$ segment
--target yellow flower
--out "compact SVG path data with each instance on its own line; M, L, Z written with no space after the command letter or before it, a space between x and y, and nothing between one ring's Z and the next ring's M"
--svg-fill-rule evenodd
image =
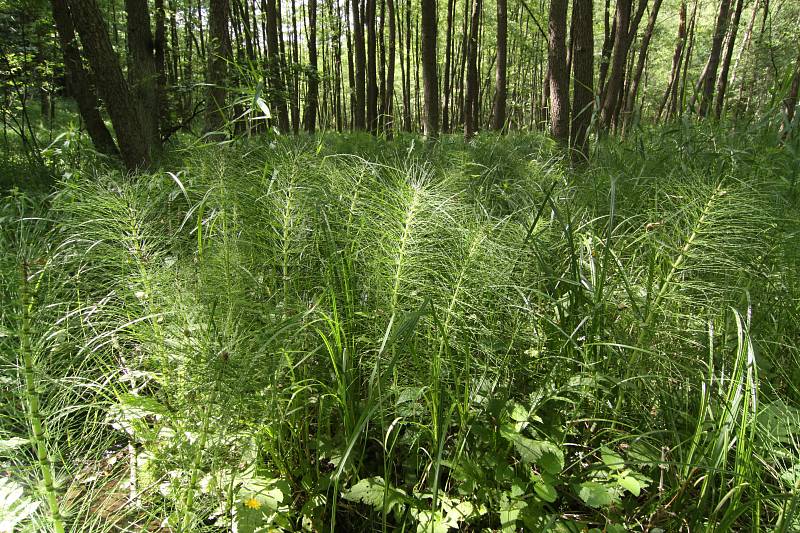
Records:
M256 499L257 498L251 497L244 501L244 506L249 509L256 510L260 508L261 506L261 502Z

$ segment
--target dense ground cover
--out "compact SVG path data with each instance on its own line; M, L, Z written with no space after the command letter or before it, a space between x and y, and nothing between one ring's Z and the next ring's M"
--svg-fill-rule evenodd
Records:
M766 135L677 126L598 145L591 164L572 168L544 136L480 136L468 145L453 136L429 146L410 136L390 143L363 135L243 141L175 149L159 173L130 178L83 151L51 153L65 171L53 188L26 188L8 163L0 217L0 511L20 528L40 531L64 521L68 531L253 531L263 527L289 531L516 531L658 531L797 530L800 526L800 319L800 240L796 191L798 156Z

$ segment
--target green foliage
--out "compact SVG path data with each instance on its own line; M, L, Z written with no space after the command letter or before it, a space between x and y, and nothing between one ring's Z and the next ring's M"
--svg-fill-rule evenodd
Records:
M789 176L797 161L789 149L756 132L728 136L711 129L672 129L598 147L594 164L581 170L566 168L547 141L537 136L478 136L470 146L448 136L431 146L406 136L391 143L364 136L239 141L232 146L198 145L167 155L174 167L133 179L93 165L72 167L51 194L12 192L0 203L0 294L5 305L0 308L0 462L37 502L43 500L20 399L19 326L19 258L35 266L29 319L42 421L53 462L55 493L70 530L158 529L206 531L494 530L558 531L698 528L791 530L798 516L798 293L797 210Z

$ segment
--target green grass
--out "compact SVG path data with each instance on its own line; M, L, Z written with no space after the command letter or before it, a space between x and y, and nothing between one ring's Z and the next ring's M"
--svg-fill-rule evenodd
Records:
M359 135L288 138L176 147L156 174L131 177L96 162L54 158L63 176L51 191L7 192L0 206L0 465L30 500L57 499L54 511L42 504L20 526L45 531L62 515L70 531L164 530L191 531L250 531L267 526L285 530L464 531L797 530L800 487L800 268L795 149L761 133L678 126L640 132L622 144L609 140L596 147L591 164L574 169L549 140L535 135L479 136L469 146L453 136L431 146L409 136L390 142ZM21 284L20 264L36 265ZM29 409L33 396L39 401L38 415Z

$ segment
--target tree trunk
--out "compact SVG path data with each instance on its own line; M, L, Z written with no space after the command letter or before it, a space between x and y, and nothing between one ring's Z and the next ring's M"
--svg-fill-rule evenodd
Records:
M163 128L167 123L169 119L169 115L167 99L167 75L166 52L167 47L166 40L166 14L164 0L155 0L155 24L154 47L154 57L156 66L157 80L157 91L156 98L158 113L159 130ZM159 136L159 144L161 140Z
M594 94L593 82L594 78L593 4L592 0L573 0L573 19L575 23L573 27L574 33L572 37L573 47L573 97L571 131L571 144L574 149L585 157L588 153L588 130L593 112Z
M421 45L423 76L424 106L424 135L429 139L437 139L439 131L439 103L437 60L437 9L436 0L421 0Z
M204 121L204 133L222 132L227 121L225 108L227 76L227 62L230 58L231 53L228 29L229 5L229 0L211 0L209 14L209 41L210 51L208 58L207 77L206 81L208 85L206 100L206 107ZM209 139L224 137L224 133L217 135L211 135Z
M319 80L317 50L317 0L308 0L308 44L309 62L308 85L305 110L303 122L306 130L310 133L314 133L316 126L316 115L318 102Z
M477 129L477 113L478 89L478 68L477 64L478 52L478 34L480 17L482 9L482 0L472 0L472 8L466 60L466 94L463 105L464 119L464 132L465 140L469 141L474 135Z
M566 144L569 139L569 119L570 115L569 92L569 74L567 70L566 33L567 0L551 0L549 14L549 44L548 59L550 74L550 99L551 133L554 139Z
M723 41L725 37L728 23L731 0L721 0L718 15L712 40L712 45L708 60L705 67L696 89L700 96L699 116L703 117L707 116L712 103Z
M603 129L608 130L612 124L617 102L622 88L629 42L627 33L631 18L631 6L632 0L618 0L615 23L616 28L610 72L606 88L602 98L600 113L600 124Z
M452 100L451 91L452 83L451 76L454 39L453 30L453 21L455 13L455 0L448 0L448 5L446 35L445 60L443 79L444 88L443 93L442 131L446 132L450 132L450 108Z
M627 126L632 117L633 112L637 96L647 57L649 45L651 40L657 17L663 0L654 0L648 23L643 36L638 56L636 69L627 94L624 109L623 128Z
M377 78L377 59L376 8L376 0L365 0L365 6L367 33L367 67L366 76L367 80L366 87L366 120L369 131L373 133L377 133L377 93L378 89Z
M69 6L73 14L85 53L94 73L98 89L106 105L119 142L119 148L126 167L131 170L151 165L151 154L150 137L145 134L135 107L129 104L134 101L129 87L123 75L119 60L114 51L106 29L106 24L95 0L70 0Z
M494 109L493 122L493 126L496 131L501 131L505 128L506 115L507 81L507 0L497 0L497 48L496 71ZM591 12L589 15L591 20Z
M355 54L355 104L353 120L354 122L354 129L361 130L366 130L365 103L366 61L366 53L364 40L363 23L360 12L359 4L359 0L351 0L354 33L353 36L353 43Z
M797 127L795 119L796 110L798 102L798 95L800 91L800 52L797 58L790 88L788 95L783 101L785 117L780 129L782 139L786 139Z
M99 104L95 90L90 81L88 72L84 69L79 52L72 17L66 0L51 0L53 16L63 55L64 63L66 88L68 93L76 102L82 119L96 149L101 153L114 156L119 154L114 140L105 124L99 111Z
M672 102L677 101L678 87L678 82L680 78L680 70L686 38L686 16L687 18L686 0L682 0L680 6L679 16L678 37L676 42L675 51L673 55L672 66L668 83L657 112L657 120L660 120L663 111L667 103L670 102L670 108L674 107Z
M728 85L728 76L739 25L743 8L743 0L738 0L735 9L722 64L722 68L716 86L715 109L715 116L718 121L721 118L724 106L726 93Z
M395 70L396 36L394 0L386 0L387 11L389 30L389 46L387 67L386 88L384 95L384 101L382 107L382 113L384 117L384 130L388 139L393 138L393 133L394 94Z
M262 0L262 7L266 14L267 43L268 59L267 71L273 95L273 100L277 114L279 130L284 133L289 132L290 128L289 112L286 100L286 88L284 82L278 35L279 27L276 0Z
M125 0L125 7L127 15L127 21L126 30L130 64L128 73L129 81L135 100L144 134L148 136L148 141L152 150L158 149L160 143L158 93L157 86L158 77L154 52L154 41L150 26L150 19L147 0Z

